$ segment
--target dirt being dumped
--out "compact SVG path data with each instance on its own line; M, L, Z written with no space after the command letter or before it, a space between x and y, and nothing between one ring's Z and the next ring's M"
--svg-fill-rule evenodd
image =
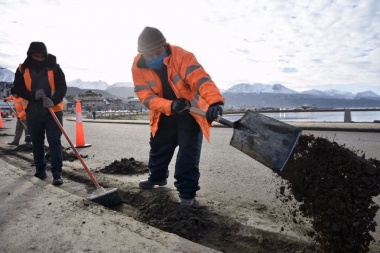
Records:
M371 198L380 194L380 162L375 159L366 159L364 153L360 156L355 152L335 142L331 142L324 138L302 135L299 140L294 152L281 176L288 181L288 188L297 201L301 202L300 211L304 216L312 218L313 227L317 233L315 238L326 252L368 252L370 244L374 239L369 232L375 231L376 223L374 219L379 207Z
M145 163L138 161L136 161L133 157L131 158L122 158L120 161L116 160L109 165L101 169L96 170L96 172L100 172L106 174L119 174L128 175L141 174L148 173L149 171L148 167Z

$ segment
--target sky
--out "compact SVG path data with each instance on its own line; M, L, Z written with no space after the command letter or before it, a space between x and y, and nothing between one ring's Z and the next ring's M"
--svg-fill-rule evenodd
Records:
M0 0L0 66L15 72L18 64L24 61L30 42L41 41L45 43L49 53L55 55L66 76L68 82L78 78L84 81L103 81L110 85L119 82L132 82L131 67L133 59L137 53L137 38L145 26L157 27L164 35L169 43L183 48L194 53L197 59L220 89L227 89L236 84L245 83L282 84L291 89L298 91L314 89L324 90L333 89L355 92L371 90L380 95L380 0L200 0L42 0Z

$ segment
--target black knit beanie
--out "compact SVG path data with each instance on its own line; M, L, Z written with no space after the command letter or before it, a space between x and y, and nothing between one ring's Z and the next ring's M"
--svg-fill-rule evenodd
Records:
M166 39L162 33L161 32L161 31L156 28L150 27L145 27L140 35L139 34L138 41L138 52L142 53L156 49L166 44Z
M47 56L48 55L46 46L45 45L43 42L31 42L31 43L27 52L28 57L29 56L34 53L43 53Z

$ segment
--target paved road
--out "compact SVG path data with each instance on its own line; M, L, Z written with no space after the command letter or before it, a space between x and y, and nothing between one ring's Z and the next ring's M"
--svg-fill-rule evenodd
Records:
M212 206L221 213L226 212L234 218L245 224L273 231L281 231L282 224L275 219L280 218L272 214L285 212L282 201L276 197L279 187L283 183L281 178L264 166L229 145L232 134L232 129L214 127L211 132L211 143L204 142L200 166L201 170L200 190L197 197L200 202ZM114 161L123 158L134 158L139 161L147 162L149 149L149 126L145 124L114 124L100 123L92 124L85 122L84 127L85 141L93 146L88 148L80 149L80 154L89 156L85 161L90 168L102 168ZM315 131L304 131L304 133L311 133L317 136L327 137L356 150L361 150L366 153L366 157L372 157L380 159L379 145L380 141L380 133L353 132ZM64 120L64 128L75 144L76 137L75 122ZM294 223L284 228L283 234L299 236L298 231L299 227ZM174 158L170 166L169 187L175 191L173 184ZM133 176L122 178L128 183L135 184L144 177ZM264 212L257 212L260 205L270 207ZM64 146L68 148L68 144L62 136ZM377 232L374 237L380 238ZM380 224L378 216L377 223ZM379 203L379 198L375 199Z

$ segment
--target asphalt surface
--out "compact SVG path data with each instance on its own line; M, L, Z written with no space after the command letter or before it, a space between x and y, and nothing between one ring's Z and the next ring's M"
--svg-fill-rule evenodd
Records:
M60 188L52 186L49 182L43 182L14 166L14 161L2 155L0 159L0 204L0 251L5 252L128 252L216 252L216 251L169 233L164 232L108 209L90 202L83 208L83 201L88 201L84 198L74 194L70 194ZM141 145L141 139L133 140L142 131L145 135L149 135L148 122L143 120L118 121L120 120L83 119L85 124L96 123L102 123L135 124L136 128L129 129L128 138L118 139L113 140L113 130L99 130L93 137L85 139L94 143L96 136L101 139L105 135L113 141L125 142L126 150L130 146ZM380 123L309 123L291 122L289 123L305 130L324 131L348 131L380 134ZM235 178L230 178L232 187L227 190L229 195L225 196L223 192L214 195L214 201L219 198L235 198L234 193L243 196L251 193L241 188L233 187ZM207 203L214 189L213 184L219 184L208 179L203 179L209 186L199 198ZM146 159L148 138L146 138L145 147L128 153L139 160ZM99 145L92 145L97 149L95 162L88 161L93 166L101 161L105 164L113 160L112 156L108 161L99 153ZM14 131L15 120L3 120L4 130L11 135ZM230 157L231 149L221 150L221 154L205 152L208 157ZM230 137L230 133L215 129L213 134L222 136L224 141ZM1 148L10 148L6 144L11 138L1 137L0 142ZM211 162L216 167L226 166L222 158ZM248 222L256 226L260 226L262 220L251 218ZM268 192L264 191L261 195L254 196L259 201L264 201ZM260 179L266 183L274 180L267 175L261 175ZM109 146L103 146L108 151L103 153L121 152ZM243 156L237 154L235 159L240 160ZM380 158L376 150L372 155ZM76 118L66 118L67 121L74 121ZM83 149L84 153L92 153ZM70 126L69 122L63 123ZM132 178L135 182L139 179Z

